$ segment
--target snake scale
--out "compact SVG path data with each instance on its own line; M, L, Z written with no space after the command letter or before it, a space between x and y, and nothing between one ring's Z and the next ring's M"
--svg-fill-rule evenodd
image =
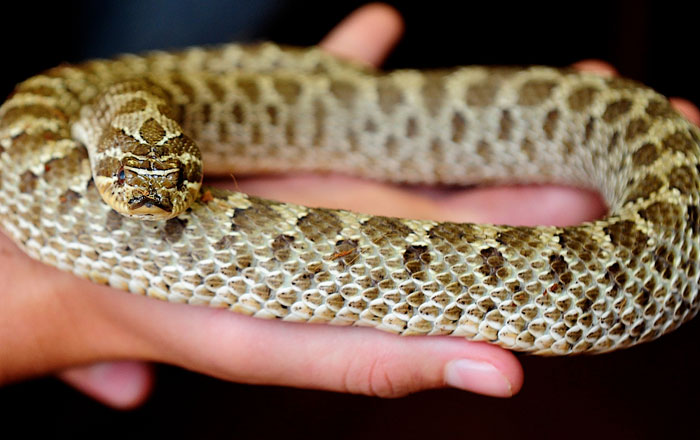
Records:
M0 223L5 233L34 258L102 284L168 301L221 307L256 317L372 327L406 335L455 335L543 355L609 351L647 341L678 327L698 312L700 167L699 130L673 110L665 98L636 82L552 68L465 67L436 71L401 70L383 73L341 61L316 49L282 48L273 44L229 45L62 65L21 83L0 109ZM292 205L201 186L203 161L206 173L299 171L336 172L395 182L458 185L495 182L539 183L552 182L598 189L611 209L606 218L570 227L519 227L408 220ZM117 209L131 214L132 218L117 213L101 196Z

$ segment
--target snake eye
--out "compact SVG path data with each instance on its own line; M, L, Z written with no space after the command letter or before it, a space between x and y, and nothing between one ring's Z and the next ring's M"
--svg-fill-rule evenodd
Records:
M123 185L125 180L125 173L123 165L119 170L118 175L117 173L118 184Z

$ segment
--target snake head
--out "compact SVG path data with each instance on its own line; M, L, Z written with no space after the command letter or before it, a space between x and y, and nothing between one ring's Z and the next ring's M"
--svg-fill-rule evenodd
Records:
M117 144L122 147L104 150L116 153L109 155L103 154L93 172L97 188L105 202L122 215L138 219L157 220L164 220L172 218L182 213L195 201L198 196L203 176L201 156L191 140L183 135L157 146L139 144L138 147L124 148L124 146L138 141L131 139L121 139Z

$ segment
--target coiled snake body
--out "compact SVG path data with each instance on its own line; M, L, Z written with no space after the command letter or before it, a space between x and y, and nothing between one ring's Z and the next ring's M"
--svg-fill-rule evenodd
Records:
M315 49L294 49L265 44L159 53L58 67L21 83L0 109L0 223L4 231L32 257L92 280L143 295L178 302L209 305L264 318L372 326L401 334L450 334L494 343L511 349L547 354L607 351L653 339L691 318L698 311L699 133L657 93L634 82L544 67L519 69L475 67L423 72L411 70L377 73L338 60ZM605 219L570 227L517 227L406 220L291 205L200 186L202 160L207 173L299 170L344 172L369 178L411 183L468 184L488 182L556 182L599 189L611 210ZM123 217L102 200L99 192L117 209L141 218Z

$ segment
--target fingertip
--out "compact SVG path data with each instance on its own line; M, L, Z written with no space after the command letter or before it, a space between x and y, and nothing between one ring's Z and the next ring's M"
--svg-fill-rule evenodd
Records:
M321 42L320 46L329 52L339 57L376 66L380 64L402 35L404 26L403 20L399 12L391 6L383 3L373 3L360 7L339 23Z
M464 356L448 361L444 367L444 376L445 384L451 387L494 397L512 397L520 391L523 385L524 375L521 364L512 352L484 343L468 343L470 348Z
M619 72L613 66L606 62L601 60L595 59L586 59L572 64L573 68L583 72L588 72L593 73L604 76L609 77L619 76Z
M395 31L399 32L403 32L403 19L399 11L394 7L386 3L378 2L369 3L357 9L356 12L369 15L373 15L378 18L379 16L385 24L393 26Z
M67 383L88 396L106 405L116 409L125 410L132 409L141 405L147 398L152 390L154 379L154 374L151 366L147 363L128 361L116 361L93 364L88 366L72 368L59 373L59 377Z
M495 366L504 377L509 381L511 396L513 396L521 391L524 381L524 372L521 363L513 352L497 347L492 348L497 348L500 352L494 362Z
M700 110L693 103L688 100L681 98L670 98L671 105L691 122L696 125L700 125Z

